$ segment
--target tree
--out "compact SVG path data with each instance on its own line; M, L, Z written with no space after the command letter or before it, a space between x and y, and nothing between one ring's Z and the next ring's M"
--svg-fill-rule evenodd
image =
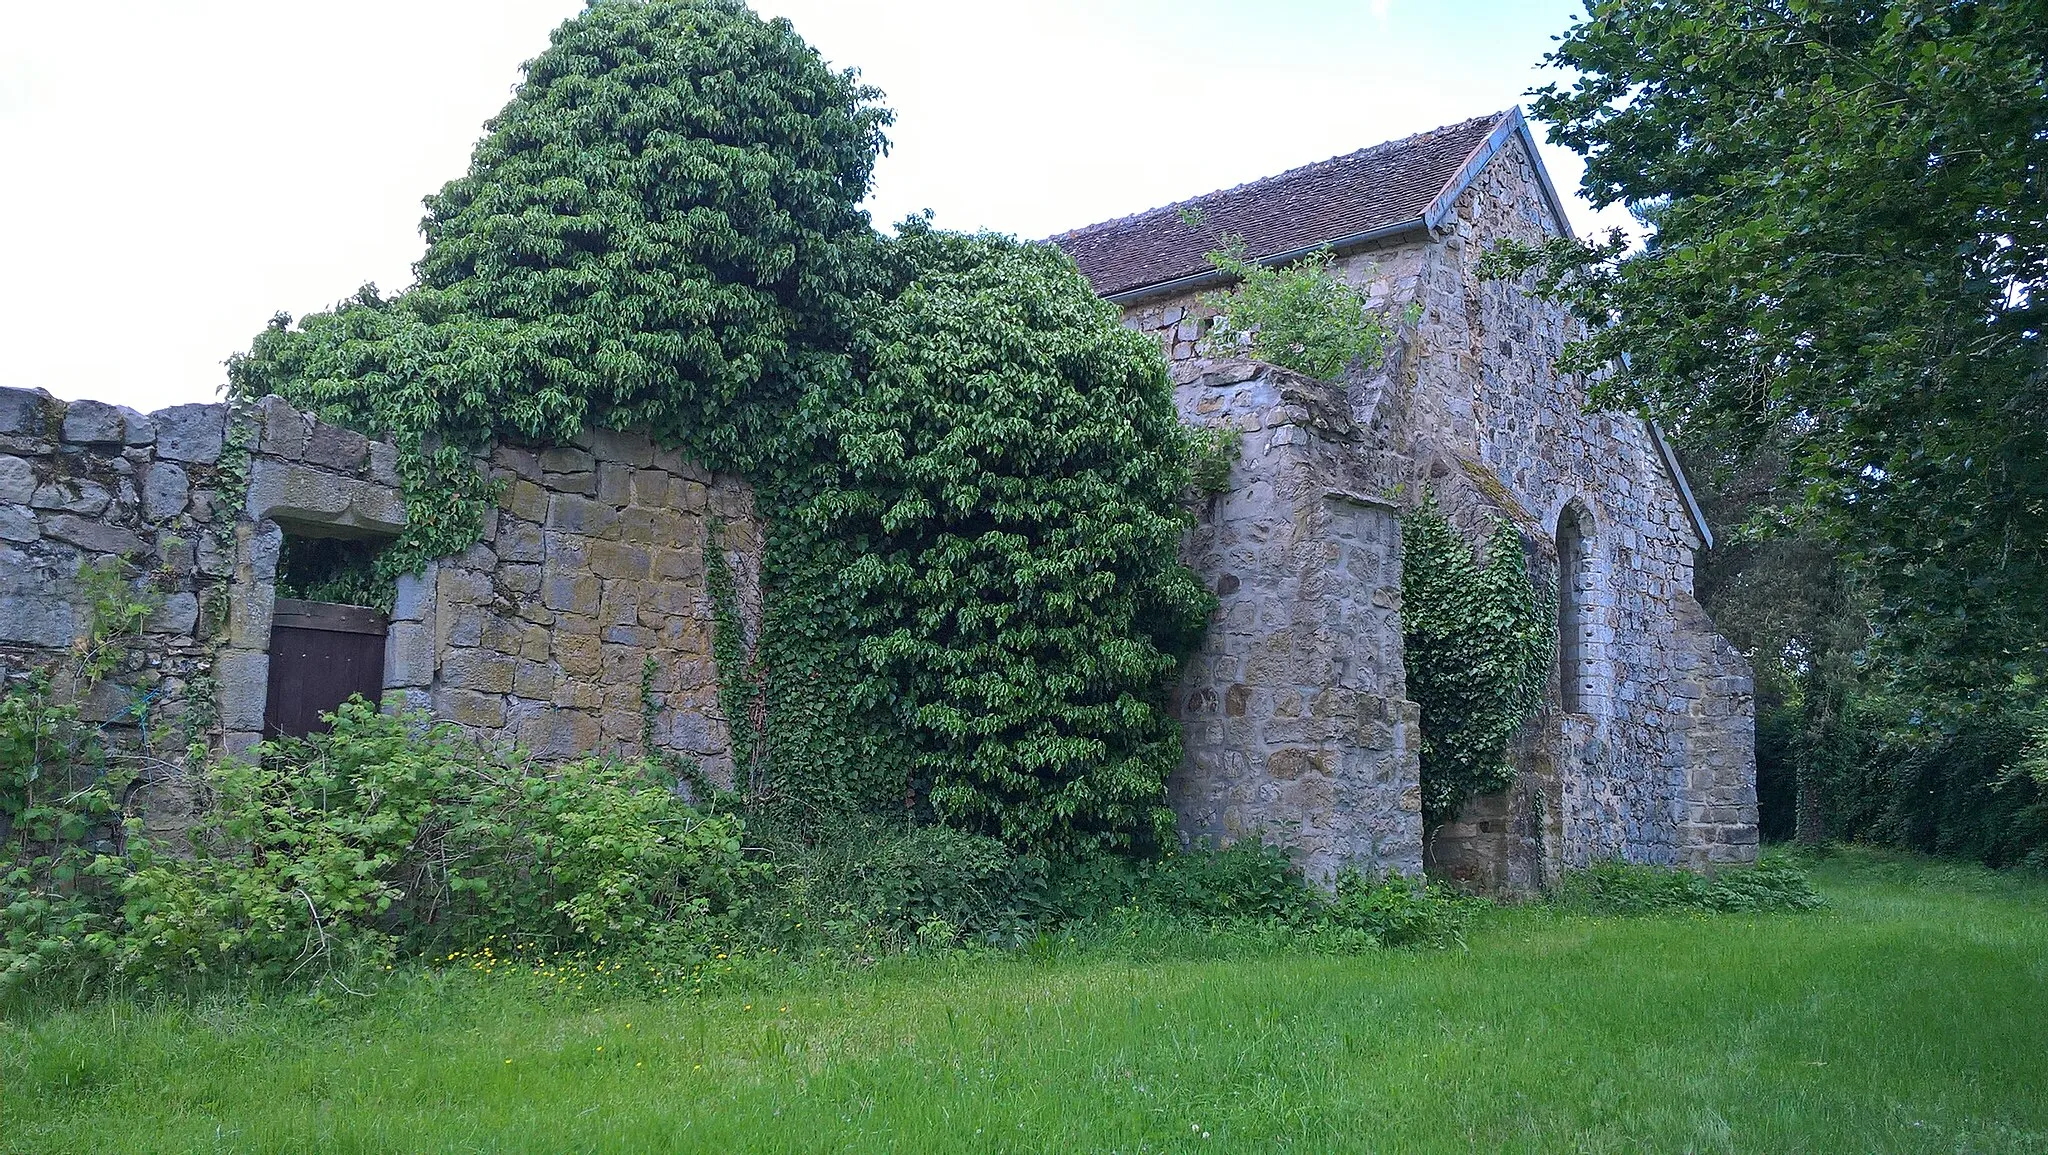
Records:
M283 315L229 366L233 391L248 397L275 391L331 420L394 439L403 451L410 527L405 542L385 555L400 571L469 544L486 497L467 455L493 433L562 441L589 425L647 428L720 468L742 468L775 446L781 419L805 388L840 371L874 236L861 208L890 117L852 71L833 72L784 20L762 21L737 0L600 0L558 29L474 151L469 172L426 199L426 249L413 287L388 299L372 288L293 327Z
M1872 600L1873 651L1899 682L1966 708L2034 684L2048 669L2048 376L2042 336L2048 300L2048 0L1599 0L1547 58L1579 79L1539 90L1533 108L1557 141L1587 157L1584 190L1596 205L1630 204L1649 232L1639 250L1619 239L1500 250L1492 264L1500 273L1535 271L1538 289L1561 294L1590 328L1562 367L1601 374L1596 404L1649 410L1694 445L1711 444L1740 456L1768 443L1784 446L1789 476L1779 517L1825 541Z

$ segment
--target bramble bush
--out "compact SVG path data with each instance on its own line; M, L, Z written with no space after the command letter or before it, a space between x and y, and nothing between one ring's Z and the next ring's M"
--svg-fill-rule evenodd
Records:
M334 712L330 733L262 743L247 760L227 760L212 770L213 818L196 835L190 860L147 852L122 886L125 929L115 947L117 968L142 975L218 970L273 976L446 949L493 937L531 945L544 953L586 946L628 951L706 940L756 869L744 860L738 817L697 813L645 764L588 758L549 766L473 744L420 714L384 715L357 698Z

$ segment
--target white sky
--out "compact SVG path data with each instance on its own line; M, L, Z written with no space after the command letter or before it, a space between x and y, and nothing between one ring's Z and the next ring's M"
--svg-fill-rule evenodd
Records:
M0 383L150 408L213 397L224 380L222 363L280 309L298 315L325 307L366 281L401 288L420 252L420 198L464 170L470 148L555 25L583 8L581 0L104 0L93 4L0 1L0 340ZM1535 65L1581 5L1562 0L755 0L763 13L786 16L835 65L857 65L899 114L870 206L879 225L929 206L941 226L1040 236L1155 206L1520 102L1525 89L1552 77ZM1570 198L1580 170L1571 154L1545 149L1554 182ZM1575 200L1581 233L1595 219Z

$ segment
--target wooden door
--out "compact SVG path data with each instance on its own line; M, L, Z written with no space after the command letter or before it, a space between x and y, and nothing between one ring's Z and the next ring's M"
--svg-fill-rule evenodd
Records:
M332 711L355 693L374 703L379 701L385 680L383 667L387 618L382 612L362 607L279 597L273 618L264 735L300 737L327 729L319 714Z

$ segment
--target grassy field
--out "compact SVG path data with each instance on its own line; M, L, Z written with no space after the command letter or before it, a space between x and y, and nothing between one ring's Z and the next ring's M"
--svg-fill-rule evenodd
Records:
M221 998L184 1008L115 1001L15 1018L0 1033L0 1152L336 1152L997 1151L2048 1152L2048 885L1958 869L1857 857L1832 859L1815 870L1831 909L1817 914L1596 919L1530 908L1485 913L1462 951L1332 957L1219 951L1210 943L898 962L860 976L732 990L699 1000L543 998L531 981L456 975L407 977L347 1012Z

